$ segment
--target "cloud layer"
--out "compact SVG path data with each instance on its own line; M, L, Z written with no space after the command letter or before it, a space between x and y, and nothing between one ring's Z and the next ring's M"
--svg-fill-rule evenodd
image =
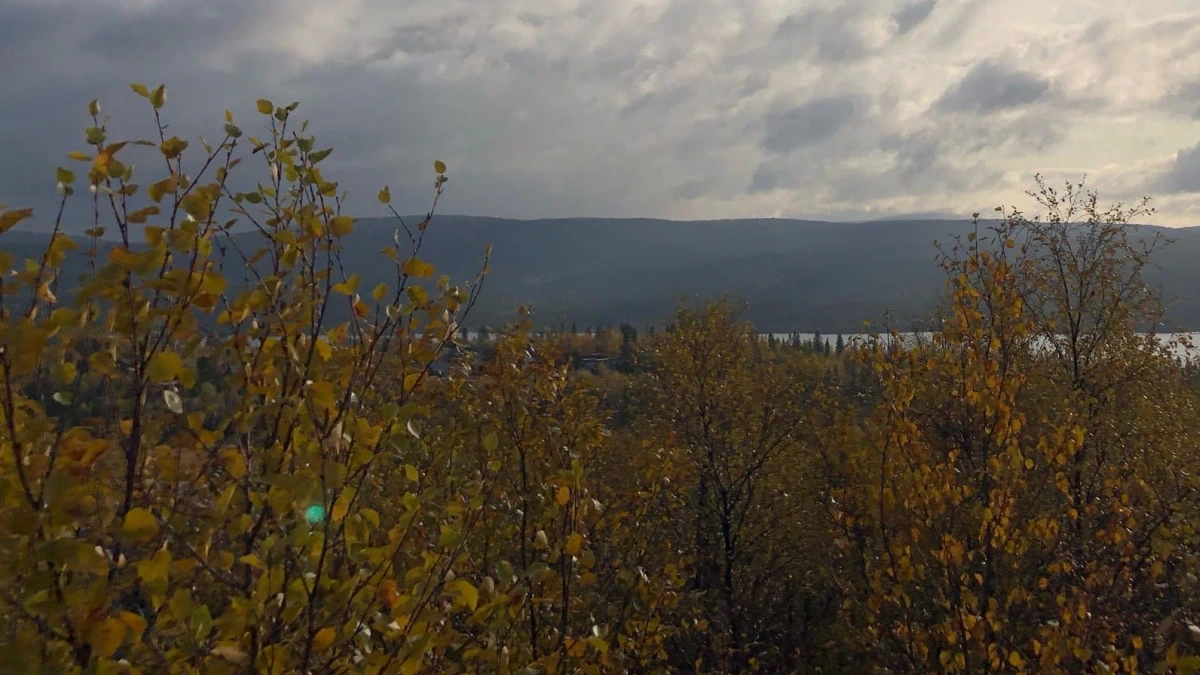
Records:
M218 136L225 107L250 123L256 97L299 102L321 143L336 147L325 169L351 191L351 208L374 216L371 196L385 182L409 211L425 208L431 159L445 159L453 177L444 208L453 212L517 217L590 216L874 218L898 213L984 211L1000 203L1028 205L1022 194L1037 170L1055 179L1087 175L1107 199L1155 196L1161 224L1200 225L1200 9L1193 0L1147 0L1137 3L1012 0L604 0L342 0L0 0L0 148L0 201L44 207L53 199L53 168L67 151L80 147L86 101L98 97L114 120L114 135L147 131L150 118L127 82L167 83L172 132Z

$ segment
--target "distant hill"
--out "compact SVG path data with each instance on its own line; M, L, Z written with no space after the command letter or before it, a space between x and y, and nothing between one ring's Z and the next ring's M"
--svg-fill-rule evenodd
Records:
M683 296L708 297L724 294L750 302L749 318L763 331L855 332L866 319L877 323L886 309L901 320L916 318L928 311L943 287L943 276L936 264L935 240L945 241L972 228L968 220L915 219L844 223L775 219L756 219L682 222L650 219L567 219L521 220L458 216L436 216L428 231L423 256L457 281L477 272L486 244L493 242L492 268L484 295L467 327L499 325L515 318L519 304L529 304L539 325L576 324L580 327L629 321L635 325L661 324L672 314ZM1200 286L1200 228L1162 230L1177 241L1157 257L1162 269L1151 272L1148 281L1165 289L1173 330L1200 330L1200 300L1192 291ZM343 242L348 271L361 273L365 289L389 278L390 262L377 251L391 242L394 220L364 219ZM0 241L15 254L33 257L46 240L46 235L10 232ZM1160 228L1145 227L1147 235Z

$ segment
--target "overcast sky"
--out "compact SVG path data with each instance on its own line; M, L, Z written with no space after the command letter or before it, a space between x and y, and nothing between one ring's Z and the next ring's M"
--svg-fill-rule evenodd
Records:
M1154 196L1160 225L1200 225L1200 1L1188 0L432 0L0 0L0 201L44 207L54 196L53 168L67 151L81 148L86 101L99 97L116 136L148 130L149 113L126 83L167 84L172 132L219 137L226 107L251 131L255 98L301 102L299 114L311 120L320 145L335 146L325 171L350 190L359 215L376 215L373 194L386 182L406 212L425 209L434 158L446 160L452 177L443 211L512 217L590 216L875 218L898 213L987 211L999 204L1029 205L1022 195L1037 170L1056 180L1087 175L1106 199Z

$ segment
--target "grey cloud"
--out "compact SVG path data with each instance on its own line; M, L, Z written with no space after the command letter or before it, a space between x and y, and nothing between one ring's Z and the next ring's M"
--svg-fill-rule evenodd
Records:
M903 5L893 13L892 17L897 26L897 34L902 35L906 34L920 25L931 15L937 4L937 0L914 0Z
M793 181L789 175L764 163L757 167L747 188L748 193L759 193L768 192L780 188L790 187Z
M693 179L685 181L674 188L674 195L682 199L691 200L706 196L709 193L716 187L719 182L717 178L711 176L698 179Z
M648 108L660 113L668 112L673 108L687 99L690 91L680 88L666 90L650 91L621 108L618 114L623 118L631 117Z
M372 197L382 182L390 184L395 202L424 208L431 159L447 160L453 177L444 204L449 211L507 216L628 215L719 217L765 211L800 215L885 211L909 197L908 211L924 208L928 196L1009 189L981 158L1036 167L1046 149L1071 162L1065 131L1080 122L1103 126L1117 104L1084 104L1073 82L1099 92L1130 91L1129 55L1141 68L1162 62L1164 75L1137 92L1120 115L1155 100L1159 110L1197 117L1198 73L1173 55L1195 43L1195 0L1148 0L1130 13L1096 9L1097 24L1074 28L1068 12L1048 8L1035 18L1016 10L1016 0L798 0L785 18L773 3L718 0L608 0L604 3L464 0L359 0L331 12L323 0L101 0L93 2L0 1L0 144L8 154L0 166L0 199L43 207L54 200L53 167L81 145L85 103L96 96L113 116L112 136L144 135L152 121L144 102L128 91L128 80L167 84L169 133L214 135L228 106L248 130L261 131L253 100L298 101L321 145L335 147L325 172L352 192L348 208L375 215ZM985 19L1012 40L1003 46L969 39ZM1001 51L1020 56L1021 71L994 60ZM1075 67L1087 77L1054 80L1048 74ZM965 64L965 78L946 64ZM1152 113L1145 134L1158 133Z
M377 47L366 62L385 61L399 54L433 54L445 50L448 44L453 44L455 36L465 27L468 17L459 14L443 17L429 24L409 24L392 28L390 37L382 44Z
M1179 85L1165 97L1163 102L1168 109L1193 119L1200 120L1200 79Z
M1162 190L1169 193L1195 193L1200 192L1200 143L1180 150L1171 164L1159 180L1157 187Z
M1034 103L1049 93L1050 85L1046 79L1033 73L1012 68L998 61L988 60L974 65L959 82L946 91L936 104L939 108L949 111L966 111L987 113L1025 106Z
M788 110L771 114L767 120L765 133L760 144L763 149L773 153L786 153L825 140L851 121L858 107L856 97L844 95L815 99Z
M762 72L754 72L745 76L742 82L742 86L739 93L739 98L743 98L751 96L767 88L770 83L770 77L768 73Z
M856 29L862 13L862 4L855 2L845 2L832 7L814 8L791 14L779 24L772 39L776 42L788 44L793 50L803 53L807 52L821 62L844 62L862 59L872 53L873 48Z

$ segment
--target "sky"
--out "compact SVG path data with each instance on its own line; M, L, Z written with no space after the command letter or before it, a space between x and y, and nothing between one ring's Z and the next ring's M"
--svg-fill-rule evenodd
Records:
M1086 177L1105 202L1153 196L1156 225L1200 225L1200 4L1193 0L836 0L0 0L0 203L52 210L56 165L70 165L64 154L82 148L88 100L99 98L114 138L149 135L154 119L127 83L166 84L169 133L217 140L228 108L250 135L264 128L254 100L297 101L320 146L335 148L323 171L350 191L348 207L361 216L381 214L373 195L386 183L401 211L422 212L431 198L434 158L450 166L443 212L523 218L587 216L691 219L773 217L856 220L907 214L988 212L999 204L1027 208L1036 171L1055 182Z

